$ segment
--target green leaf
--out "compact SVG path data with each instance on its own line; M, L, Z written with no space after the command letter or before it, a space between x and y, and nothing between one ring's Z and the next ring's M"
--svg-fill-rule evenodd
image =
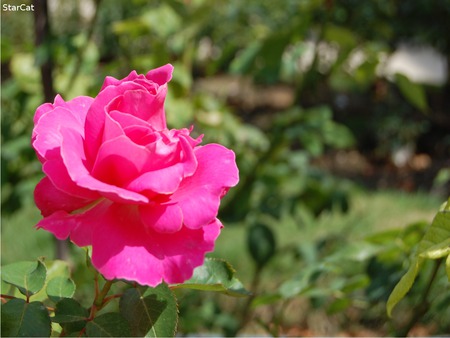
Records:
M445 210L438 212L429 228L420 242L418 248L418 250L408 270L395 287L390 296L387 303L387 312L390 317L393 309L399 301L403 299L412 286L419 271L424 259L437 259L450 255L450 212ZM449 259L447 256L447 272L450 281L450 275L448 265Z
M33 296L33 301L43 301L48 299L47 286L50 281L56 277L61 277L70 278L70 270L67 262L60 260L54 260L52 261L45 261L45 265L47 269L47 275L46 282L41 290ZM55 301L59 301L59 299Z
M86 333L88 337L128 337L131 335L130 326L127 321L123 316L118 313L105 313L95 318L87 323L86 328Z
M249 229L248 238L248 246L252 257L257 265L257 266L261 267L265 265L275 253L275 246L276 248L275 238L271 229L263 224L258 224L253 226Z
M159 337L170 337L175 335L178 319L178 314L177 303L174 295L166 284L161 284L154 288L132 288L125 291L121 297L119 306L121 315L129 322L132 336Z
M57 277L50 280L47 285L46 291L49 297L52 301L57 302L64 298L71 298L75 291L75 284L70 278L64 277Z
M89 313L87 309L83 308L78 302L73 299L69 298L64 298L56 304L55 315L52 319L52 321L60 324L67 333L80 331L85 327L88 316L89 318Z
M1 310L1 336L6 337L15 337L19 336L28 337L41 337L50 336L51 332L51 322L48 311L42 302L34 302L28 303L24 300L20 299L13 299L2 305Z
M235 276L234 278L235 271L230 264L223 260L207 258L202 266L198 267L194 270L193 277L184 283L180 284L172 285L171 288L183 288L219 292L224 293L231 296L242 297L250 295L250 292L247 291L239 280Z
M420 257L435 259L443 257L450 253L450 211L442 211L437 213L430 227L423 238L419 244L419 248L418 253Z
M411 288L414 282L419 270L421 265L424 259L416 258L412 263L408 270L395 287L390 295L386 305L387 309L388 316L391 317L392 311L398 302L404 298L404 297Z
M446 271L448 280L450 283L450 254L448 257L447 255L446 264Z
M427 101L425 91L422 85L415 83L411 81L404 75L397 73L395 79L396 83L403 95L409 103L424 113L428 109Z
M14 263L7 265L2 268L2 280L7 283L13 285L17 287L21 293L28 297L40 291L43 287L45 283L46 277L46 266L39 260L35 262L20 262Z

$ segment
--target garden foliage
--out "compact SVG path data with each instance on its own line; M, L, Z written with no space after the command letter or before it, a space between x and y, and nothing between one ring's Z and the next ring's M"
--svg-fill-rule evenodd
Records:
M179 334L217 333L227 335L265 333L276 335L337 334L342 331L358 335L359 329L370 328L372 335L406 335L416 326L423 325L435 334L448 334L449 302L448 202L439 211L439 203L448 199L448 170L433 171L438 197L428 195L416 204L394 193L381 208L373 201L384 192L362 192L357 180L338 178L316 164L328 155L354 150L365 154L372 163L388 162L401 149L414 149L449 164L448 83L433 85L415 82L405 74L384 74L385 61L401 43L432 46L448 59L450 42L446 34L450 12L450 1L335 0L163 1L92 1L91 13L82 8L83 1L65 1L49 8L50 28L47 38L36 47L32 13L2 13L2 232L9 235L2 240L2 296L2 335L31 335L29 327L16 320L21 315L43 335L65 332L69 335L84 332L87 336L116 335L173 335L176 323ZM93 269L87 269L83 250L69 246L70 264L56 259L52 240L40 231L30 230L40 219L33 202L33 190L42 178L41 167L30 144L34 112L41 103L54 100L45 96L41 70L51 64L53 90L67 102L79 95L96 96L106 76L122 79L134 69L140 74L170 62L175 68L166 100L167 126L178 129L193 125L192 138L204 134L203 143L219 143L235 152L240 181L222 200L219 216L225 227L221 232L239 235L224 245L237 272L219 258L208 258L186 283L168 283L150 289L120 280L113 283L108 295L100 296L105 282ZM422 205L436 214L434 220L418 215ZM387 220L390 210L398 207L404 214ZM357 208L360 200L369 205L364 212ZM21 229L22 243L13 243L18 237L15 229ZM362 178L370 175L369 169L362 167ZM271 96L280 87L283 96ZM416 210L404 206L411 202ZM211 252L210 257L224 256ZM375 216L367 210L378 210Z
M169 286L163 283L154 288L141 286L130 282L122 282L121 293L106 296L111 286L110 281L105 281L100 292L99 287L99 274L93 269L96 293L93 303L88 309L73 298L77 287L70 276L68 263L60 260L50 261L37 260L33 262L22 262L12 263L2 267L2 281L10 285L12 290L1 310L2 320L1 333L5 336L30 336L71 335L93 337L126 337L130 336L143 337L169 337L175 335L178 321L178 309L177 300L172 289L180 287L191 289L220 292L239 297L243 297L249 294L234 276L234 271L226 262L218 260L206 260L205 265L196 269L192 278L184 284ZM114 309L96 314L113 299L119 300Z

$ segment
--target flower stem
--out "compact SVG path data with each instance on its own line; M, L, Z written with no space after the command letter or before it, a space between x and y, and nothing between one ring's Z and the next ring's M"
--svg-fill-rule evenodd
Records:
M94 305L98 307L100 309L104 304L104 300L110 289L114 281L108 280L107 279L101 291L96 298L94 302Z
M99 293L98 284L98 275L96 275L95 278L95 296L93 304L91 308L89 319L90 321L94 318L97 311L101 310L101 309L108 301L108 299L104 299L110 290L111 286L115 282L111 280L106 280L105 284L104 284L102 289Z

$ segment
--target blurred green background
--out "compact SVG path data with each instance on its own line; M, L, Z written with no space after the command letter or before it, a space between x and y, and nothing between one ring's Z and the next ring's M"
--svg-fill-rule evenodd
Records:
M408 258L450 190L450 96L449 73L450 37L447 33L450 10L450 0L377 0L369 1L347 0L160 0L83 0L22 2L35 5L35 12L1 11L1 86L2 264L44 256L55 259L55 243L50 234L32 228L41 217L33 201L33 188L43 175L30 143L34 111L43 102L52 101L56 92L67 100L80 95L96 96L106 75L122 78L132 70L141 73L170 62L176 67L165 104L170 128L194 126L194 134L205 134L204 143L218 142L236 151L241 183L230 191L222 203L220 215L225 227L211 256L225 258L237 269L237 275L255 295L247 299L235 299L220 295L191 291L177 291L180 305L179 334L319 336L347 335L370 336L415 334L425 335L450 333L450 290L443 269L438 270L432 289L426 290L434 262L429 263L406 299L400 303L391 320L385 315L385 302L391 290L408 267ZM89 299L92 286L82 270L84 251L70 246L72 264L82 295ZM417 317L418 304L425 305Z

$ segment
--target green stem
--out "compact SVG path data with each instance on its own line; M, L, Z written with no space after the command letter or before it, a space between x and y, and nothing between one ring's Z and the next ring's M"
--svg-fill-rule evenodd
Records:
M104 285L101 291L94 301L94 305L100 309L104 304L104 300L110 289L113 283L113 281L109 280L107 280Z
M111 287L114 282L110 280L106 280L105 284L104 284L102 289L99 293L98 284L98 274L96 274L94 279L95 281L95 296L93 304L90 310L89 320L90 320L94 319L95 315L107 302L105 299L106 296L110 290Z

